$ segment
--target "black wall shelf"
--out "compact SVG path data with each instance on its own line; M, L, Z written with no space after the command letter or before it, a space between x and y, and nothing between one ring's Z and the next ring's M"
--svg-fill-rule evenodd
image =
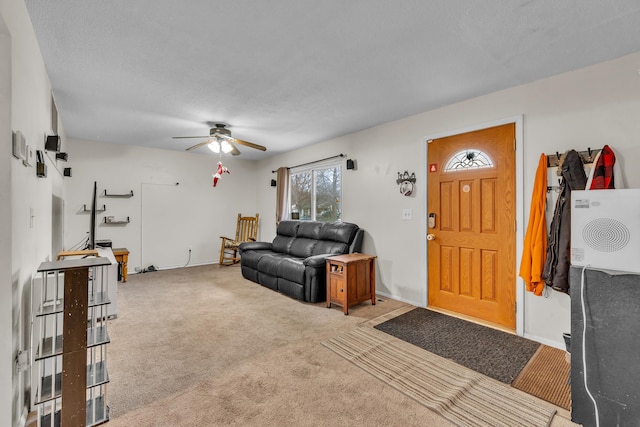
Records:
M104 197L111 197L118 198L116 197L123 198L129 198L134 196L133 190L129 191L131 192L121 194L113 193L107 193L109 192L105 189L102 195Z
M127 218L123 220L112 220L114 219L108 220L106 216L104 219L104 224L114 225L118 225L127 224L130 222L130 218L129 217L125 217Z
M96 212L105 212L106 210L106 205L103 204L102 208L98 207L96 208ZM82 211L85 212L91 212L91 209L87 209L87 205L85 204L84 203Z

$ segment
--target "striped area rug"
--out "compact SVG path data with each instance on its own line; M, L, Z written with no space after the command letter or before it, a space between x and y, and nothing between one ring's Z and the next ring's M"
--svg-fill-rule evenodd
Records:
M555 409L528 395L490 378L375 329L361 327L325 341L323 345L389 385L402 392L450 421L460 426L479 427L511 427L516 426L545 427L550 425Z

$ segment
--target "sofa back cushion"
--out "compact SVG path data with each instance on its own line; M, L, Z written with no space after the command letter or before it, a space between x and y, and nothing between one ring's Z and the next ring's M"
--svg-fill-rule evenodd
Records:
M325 223L320 232L320 240L314 248L313 255L328 254L334 255L339 254L349 253L349 245L353 240L359 228L357 225L351 223L339 222L334 222L330 223Z
M277 228L277 234L273 242L272 248L276 252L290 254L290 248L296 236L297 231L301 223L297 221L281 221Z
M341 254L349 252L349 247L358 232L359 227L355 224L340 222L333 222L329 223L314 221L282 221L277 228L277 235L273 242L273 250L277 252L286 253L298 258L305 258L313 255L328 254Z
M312 255L314 251L314 247L320 242L317 240L306 238L296 238L290 247L289 254L295 257L300 258L306 258Z
M339 222L334 222L330 223L326 223L320 233L320 240L326 240L344 243L348 245L352 242L359 228L357 225L351 223Z
M344 254L349 252L349 246L344 243L329 241L318 241L317 245L313 249L312 255L330 254L335 255Z
M314 254L314 247L318 244L321 237L321 231L324 227L325 223L313 221L304 221L299 223L295 239L290 247L289 252L292 255L299 258L306 258Z

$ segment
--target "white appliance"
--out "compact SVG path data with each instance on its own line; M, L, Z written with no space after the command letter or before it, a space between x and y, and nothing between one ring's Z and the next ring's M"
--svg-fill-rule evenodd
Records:
M623 272L640 273L640 189L617 189L608 190L573 191L571 205L571 262L573 266L588 266L595 269L612 270Z

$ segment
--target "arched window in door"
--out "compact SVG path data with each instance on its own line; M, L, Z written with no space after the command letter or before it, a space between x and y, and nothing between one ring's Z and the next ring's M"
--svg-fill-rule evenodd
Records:
M474 149L465 149L454 154L448 161L444 169L444 172L450 172L470 169L489 168L494 167L494 164L488 154L480 150Z

